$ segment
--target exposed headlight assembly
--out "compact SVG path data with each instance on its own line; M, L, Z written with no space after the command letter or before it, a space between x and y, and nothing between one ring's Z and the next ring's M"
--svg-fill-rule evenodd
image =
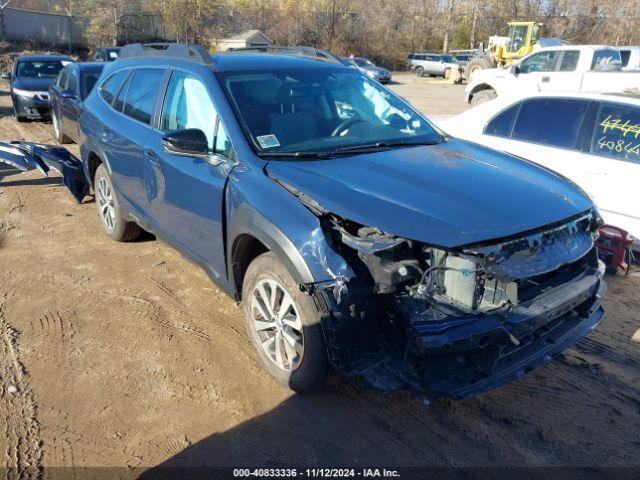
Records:
M24 90L16 88L13 88L13 93L18 96L29 98L33 98L42 92Z

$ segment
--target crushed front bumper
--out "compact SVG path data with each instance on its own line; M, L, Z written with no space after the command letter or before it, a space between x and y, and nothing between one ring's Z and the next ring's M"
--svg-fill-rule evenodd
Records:
M595 327L604 314L599 299L605 288L601 268L582 276L509 311L448 320L440 322L415 322L411 332L404 368L405 376L410 386L431 396L448 396L464 398L484 392L514 380L545 363L579 341Z

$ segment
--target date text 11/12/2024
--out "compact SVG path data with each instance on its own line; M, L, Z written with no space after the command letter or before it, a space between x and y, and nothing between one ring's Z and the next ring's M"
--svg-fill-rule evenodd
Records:
M382 468L306 468L302 469L292 468L259 468L255 469L233 469L233 478L328 478L400 478L400 474L397 470Z

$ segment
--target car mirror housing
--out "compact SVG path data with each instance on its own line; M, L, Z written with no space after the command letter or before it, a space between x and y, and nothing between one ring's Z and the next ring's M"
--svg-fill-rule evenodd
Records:
M190 156L207 156L209 153L208 140L204 132L199 129L185 129L166 134L162 138L162 143L164 150L172 154Z
M6 71L2 72L1 78L5 80L10 80L11 78L11 73Z
M519 75L520 71L520 67L516 64L512 64L510 68L510 73L516 76Z
M70 90L65 90L60 93L60 97L68 99L74 98L78 97L77 96L75 92Z

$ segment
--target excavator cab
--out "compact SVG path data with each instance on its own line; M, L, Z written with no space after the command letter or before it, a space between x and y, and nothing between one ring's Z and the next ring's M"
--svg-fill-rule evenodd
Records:
M515 60L523 57L531 52L538 38L543 24L532 22L509 22L509 27L508 40L504 50L502 52L502 58L497 59L499 63L506 65Z
M464 70L464 78L468 81L471 76L475 71L489 68L502 67L506 67L515 61L523 57L532 52L536 43L540 37L542 32L543 24L534 22L523 22L510 22L509 25L508 37L491 36L489 41L488 50L479 52L481 53L470 60Z

